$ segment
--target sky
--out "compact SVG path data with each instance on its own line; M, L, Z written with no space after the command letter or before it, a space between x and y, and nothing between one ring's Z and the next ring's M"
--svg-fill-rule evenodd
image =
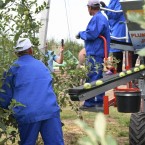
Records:
M77 40L75 39L75 35L80 31L81 31L85 30L88 23L91 18L91 17L88 12L87 5L88 0L51 0L50 3L49 15L48 26L47 35L47 39L49 39L53 38L58 41L61 41L61 39L75 40L79 43L83 43L83 40ZM108 4L109 0L105 0L105 3Z

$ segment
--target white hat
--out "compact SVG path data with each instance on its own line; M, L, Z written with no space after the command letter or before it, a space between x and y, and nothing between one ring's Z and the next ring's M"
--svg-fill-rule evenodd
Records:
M100 0L88 0L88 2L87 6L96 7L99 3L100 5Z
M16 45L15 50L17 52L23 51L28 49L33 46L31 42L28 38L19 38Z

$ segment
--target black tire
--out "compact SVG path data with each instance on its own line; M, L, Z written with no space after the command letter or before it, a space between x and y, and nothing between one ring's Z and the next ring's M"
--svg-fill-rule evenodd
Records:
M130 145L145 145L145 113L143 112L137 112L139 113L134 113L131 115L129 129L129 141Z

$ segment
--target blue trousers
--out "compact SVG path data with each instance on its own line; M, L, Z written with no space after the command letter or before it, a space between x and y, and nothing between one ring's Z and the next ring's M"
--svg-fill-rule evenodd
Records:
M20 139L21 141L20 145L35 145L38 137L39 131L41 135L44 143L44 145L64 145L62 129L62 127L61 123L60 118L51 118L46 120L45 120L34 123L22 124L19 123L18 126L19 131L20 135Z
M86 62L90 69L89 72L88 77L86 81L87 82L89 83L100 79L103 77L103 67L102 62L103 64L103 58L96 56L87 56L87 62ZM93 106L97 104L103 104L103 97L105 93L103 93L98 95L96 96L95 96L92 98L85 100L84 105L89 107L92 106Z

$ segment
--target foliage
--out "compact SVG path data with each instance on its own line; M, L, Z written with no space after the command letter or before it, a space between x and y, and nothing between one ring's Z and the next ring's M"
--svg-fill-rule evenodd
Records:
M14 40L14 46L19 37L26 37L30 38L34 45L38 47L39 43L37 35L40 27L41 27L41 23L40 22L36 20L35 15L39 13L42 10L47 7L47 3L45 1L44 4L40 6L37 4L37 0L31 0L33 1L27 0L20 0L16 1L12 1L8 3L7 4L3 9L0 9L0 16L1 20L0 27L1 37L6 35L10 37L8 38Z
M110 58L109 60L109 58L105 61L104 66L105 67L108 69L113 68L117 69L117 64L121 61L117 59L116 60L116 56L115 58L111 52L109 56Z
M83 47L83 45L81 44L79 44L75 41L66 40L64 43L65 43L65 48L64 48L66 52L68 50L72 52L75 57L78 58L78 54L79 52ZM57 40L51 39L49 40L48 41L48 48L46 49L51 50L55 50L53 51L57 52L59 45L60 47L60 42L55 41Z
M13 113L12 108L16 106L25 106L20 103L15 101L17 100L12 99L11 103L8 108L8 109L9 110L0 108L0 139L1 137L0 141L0 145L2 145L6 142L8 141L12 144L16 142L18 142L18 135L17 124L15 120L12 115Z
M52 73L53 79L53 87L55 92L58 99L58 102L61 108L63 108L67 106L71 106L74 111L79 115L78 107L79 107L78 103L74 102L71 101L68 94L68 89L73 87L76 86L82 85L87 76L88 75L86 75L88 71L87 67L84 69L78 67L77 59L77 54L76 57L74 56L74 52L72 55L69 55L69 50L71 51L70 47L77 52L79 52L82 48L81 44L80 46L77 42L70 41L66 41L65 43L64 41L64 59L65 65L58 65L58 69L57 71ZM49 39L47 43L47 47L46 50L53 50L55 54L60 53L58 52L60 45L60 43L53 39ZM42 54L43 60L43 61L47 66L48 57L44 54Z
M64 57L65 66L60 66L59 69L60 71L58 73L54 73L53 75L54 81L54 90L57 96L58 96L58 100L59 104L61 107L62 108L67 106L71 106L74 111L76 111L76 112L81 119L81 114L78 113L80 113L78 107L79 107L79 103L77 102L72 102L69 97L68 93L68 89L77 86L83 85L85 80L87 77L88 70L88 66L84 66L83 68L77 66L79 65L75 62L77 61L71 58L73 57L66 54Z
M130 113L122 113L118 112L116 107L112 106L110 107L109 108L109 115L105 115L106 120L107 122L107 126L105 136L111 136L117 141L118 145L129 145L129 138L128 134L129 132L128 128L130 120ZM68 107L68 108L62 110L61 116L62 122L66 125L62 127L64 128L63 129L65 144L68 145L78 145L78 140L82 138L83 137L87 136L87 135L84 130L77 125L74 120L78 119L75 112L73 111ZM94 112L90 112L84 111L82 112L83 118L83 120L89 127L94 128L94 124L95 118L98 113ZM107 95L111 95L113 92L114 91L109 91L108 90ZM39 143L38 145L40 145Z
M35 51L34 49L35 57L40 58L40 53L38 49L39 42L38 39L38 33L40 26L41 28L41 22L37 21L35 16L44 9L45 9L49 6L48 5L45 1L42 5L38 5L37 0L16 0L18 1L12 0L0 0L0 54L1 52L0 59L0 78L2 81L3 77L3 72L7 70L12 63L16 58L13 49L19 37L26 37L30 38L30 39L35 46ZM16 142L16 137L18 137L18 133L17 126L15 120L12 116L13 112L12 113L12 108L16 105L20 105L19 103L14 100L12 100L10 107L9 105L9 110L7 110L0 108L0 139L0 144L4 145L6 141L9 141L11 145L12 144ZM1 81L0 84L0 88L2 84L2 82Z
M78 54L79 52L83 47L83 45L76 43L78 42L72 41L67 40L65 43L65 50L67 50L71 51L76 58L78 58Z
M143 5L143 9L142 13L138 12L140 13L136 12L132 12L134 11L129 12L128 10L127 15L127 17L129 21L139 24L142 29L145 29L145 5ZM136 53L139 54L141 56L145 56L145 48L143 48ZM145 4L145 1L144 2Z
M128 11L127 14L128 21L129 20L132 22L134 22L140 25L141 28L145 29L145 16L144 18L145 12L144 14L145 10L145 5L143 5L143 12L141 13L142 12L130 11L132 12Z
M58 98L58 102L62 109L63 108L67 106L71 106L72 108L77 114L79 118L82 118L82 116L79 110L79 106L80 107L78 102L75 102L71 101L68 93L68 89L71 88L79 86L84 85L89 70L91 65L90 64L86 65L85 62L83 66L79 66L78 63L77 57L78 53L82 48L82 46L72 41L66 41L64 45L65 46L64 51L64 65L59 66L58 72L56 69L56 72L52 73L53 77L53 83L54 87L53 87L56 94ZM59 43L52 39L53 40L48 41L48 49L56 51L55 50L59 45ZM99 64L96 64L96 70L97 72L99 68ZM76 55L70 50L75 50L77 53ZM72 52L72 55L70 55L70 51ZM45 59L45 63L48 58ZM87 57L86 60L88 59ZM71 49L70 48L71 46Z
M104 114L100 113L99 112L96 116L96 118L94 124L94 129L90 127L84 122L80 120L78 120L77 119L76 124L79 126L86 132L87 136L88 137L85 137L79 140L79 145L101 145L99 144L104 145L117 145L116 141L111 137L110 136L106 136L105 131L106 133L106 120Z
M15 0L0 0L0 9L6 8L5 7L9 2L13 2Z

